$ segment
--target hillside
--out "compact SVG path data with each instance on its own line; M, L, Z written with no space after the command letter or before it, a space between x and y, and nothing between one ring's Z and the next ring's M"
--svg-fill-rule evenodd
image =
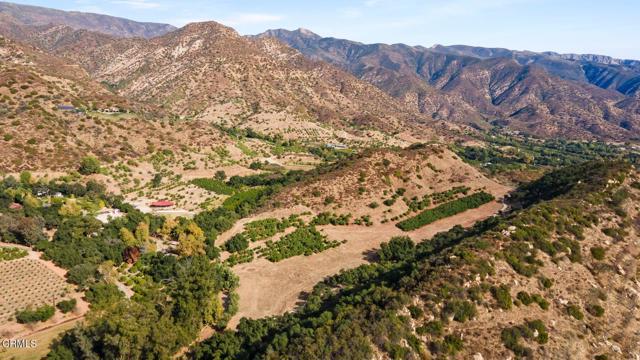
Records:
M414 108L429 116L473 123L486 126L487 122L545 137L566 137L578 139L596 138L621 140L638 138L639 119L636 113L628 111L621 104L628 99L618 91L599 88L578 73L584 70L580 66L571 70L557 66L546 65L549 61L534 61L529 57L502 49L491 49L437 46L432 48L416 46L375 44L369 45L341 39L323 38L306 30L289 31L283 30L270 30L257 37L276 37L311 58L332 63L375 85L391 95L408 102ZM446 99L445 112L438 112L439 106L426 106L430 99ZM633 67L635 63L631 61L615 65ZM575 60L565 59L561 60L574 66ZM611 60L607 66L614 66L615 61ZM551 55L539 56L547 60ZM424 101L411 101L422 97ZM605 66L600 63L592 66ZM624 91L628 95L634 92Z
M618 358L637 357L638 321L633 308L639 294L635 280L639 248L635 240L638 230L638 175L628 164L594 162L553 172L522 188L514 198L526 207L504 217L492 218L466 230L458 227L416 244L405 238L394 238L377 253L379 262L343 272L318 284L296 313L270 318L240 321L237 330L218 333L195 348L188 358L203 359L295 358L300 359L331 359L396 358L413 359L439 357L487 359L502 358L592 358L597 355Z
M406 124L424 121L420 115L404 109L402 105L377 89L330 65L307 60L296 51L270 39L252 40L239 36L234 30L213 22L192 24L166 35L150 40L113 39L101 46L89 47L68 46L64 48L55 47L54 51L78 62L97 80L107 84L120 95L142 101L152 102L183 116L219 121L223 118L233 124L240 121L259 122L266 120L293 123L312 120L340 127L371 128L391 132L407 129ZM81 45L86 37L78 36L74 40Z
M287 208L302 205L318 212L350 213L354 218L368 216L375 222L380 221L384 223L407 216L425 195L444 192L457 187L466 188L469 193L482 190L490 192L500 197L508 191L507 187L488 179L473 167L463 162L443 145L415 145L402 151L380 150L370 150L361 155L339 163L330 171L286 189L273 198L273 206Z
M83 69L67 60L49 54L39 49L0 37L0 108L2 128L0 132L0 148L4 156L0 160L0 167L3 171L38 170L65 170L76 169L84 156L93 155L106 162L115 160L136 158L160 149L176 150L190 146L212 145L210 140L223 137L218 131L211 131L198 122L184 124L167 122L171 117L169 113L152 105L142 104L113 94L91 79Z
M41 7L17 4L6 2L0 2L0 20L13 22L19 25L35 26L52 25L65 25L75 29L83 29L102 33L119 37L137 37L150 38L162 35L174 30L176 28L168 24L148 23L144 23L106 15L73 11L65 11Z

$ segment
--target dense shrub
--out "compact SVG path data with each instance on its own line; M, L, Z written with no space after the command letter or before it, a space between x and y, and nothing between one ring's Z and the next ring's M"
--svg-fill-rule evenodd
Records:
M67 273L67 279L71 282L78 285L83 288L93 279L96 272L97 266L93 264L87 263L82 263L71 268Z
M71 299L67 300L61 301L56 304L56 306L61 312L66 314L67 313L75 309L77 303L76 299Z
M569 315L578 320L582 320L584 319L584 315L578 306L574 305L570 305L566 307L566 310Z
M249 241L246 238L242 233L240 233L235 235L226 242L224 246L224 249L232 253L238 252L242 250L247 249L249 245Z
M28 323L43 322L49 319L53 316L55 312L55 308L50 305L44 305L35 309L27 309L20 311L16 312L16 322L23 324Z
M444 327L441 321L436 320L434 321L430 321L425 324L424 325L417 328L416 331L419 335L424 335L429 334L435 336L441 336L443 333Z
M537 303L542 310L548 310L550 303L539 294L532 294L531 297L533 301Z
M248 215L251 210L257 206L267 193L267 189L261 188L253 188L242 192L237 193L230 197L225 200L222 205L223 208L229 210L233 211L242 216Z
M527 306L533 303L533 299L531 297L527 292L521 291L517 293L517 298L522 304Z
M431 350L435 353L445 354L453 356L463 349L464 343L461 337L453 334L448 334L450 335L446 335L442 341L434 341L431 345Z
M414 217L398 223L397 227L404 231L409 231L414 230L443 218L449 217L465 211L469 209L476 208L495 199L492 195L484 192L480 192L459 199L448 202L438 206L435 208L426 210Z
M513 302L510 293L510 289L508 286L503 284L504 285L496 286L492 287L491 292L493 296L496 300L499 307L505 310L508 310L512 308Z
M605 311L605 309L601 306L597 304L591 304L586 307L587 312L593 316L597 317L601 317L604 315Z
M521 357L531 358L533 352L531 349L520 344L520 339L533 340L540 344L544 344L548 342L548 333L546 327L542 321L538 320L531 321L527 321L525 324L503 329L501 333L501 338L502 342L506 348L514 352L515 355Z
M553 280L549 278L542 276L539 277L540 284L544 287L542 288L548 289L552 287L553 285Z
M603 260L605 256L605 249L601 247L592 247L590 250L592 257L597 260Z
M453 320L460 322L464 322L473 319L477 314L477 310L475 305L469 301L463 300L453 299L455 300L448 301L443 308L443 314L446 318L451 315L453 316Z
M413 305L409 305L408 308L410 314L413 319L417 319L421 318L424 314L424 312L422 308L418 306Z
M193 179L192 182L193 184L206 190L209 191L224 195L232 195L235 189L227 184L223 181L218 179L204 178Z
M381 261L404 261L412 259L415 255L416 250L415 248L415 244L412 239L406 236L401 236L397 237L393 237L388 243L382 243L379 251L378 249L378 255Z
M115 303L124 298L124 294L120 291L116 285L100 282L89 287L88 291L85 294L86 299L91 303L91 307L98 309L105 308Z
M81 174L85 175L89 175L99 173L101 168L100 162L97 158L90 156L89 156L82 158L80 166L78 170Z

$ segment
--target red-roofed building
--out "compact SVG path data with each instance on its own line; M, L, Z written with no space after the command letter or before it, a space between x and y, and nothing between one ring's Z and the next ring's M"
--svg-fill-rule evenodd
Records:
M9 209L14 210L20 210L24 207L21 204L17 203L13 203L9 205Z
M156 201L151 203L150 205L151 207L160 208L173 207L175 204L173 202L166 200L162 200L160 201Z

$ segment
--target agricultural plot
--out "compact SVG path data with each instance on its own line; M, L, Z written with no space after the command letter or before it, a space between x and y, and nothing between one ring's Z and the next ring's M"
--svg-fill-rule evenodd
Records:
M413 217L395 224L397 227L404 231L411 231L419 228L441 219L452 216L470 209L474 209L495 199L493 195L484 192L480 192L445 203L444 203L432 209L428 209Z
M34 308L46 304L54 304L62 300L69 292L69 286L64 279L56 274L39 261L31 259L20 259L8 261L0 261L0 325L4 324L14 317L16 311L22 310L29 306Z
M259 220L254 221L245 225L245 235L252 241L257 241L266 239L286 230L288 227L302 227L304 223L297 215L293 215L288 218L279 220L274 218Z
M266 247L259 249L260 255L268 260L272 262L277 262L295 256L303 255L308 256L338 246L342 243L338 241L329 241L326 236L322 234L312 226L297 228L293 233L283 236L279 241L275 242L267 241Z
M26 250L21 249L13 247L0 247L0 261L6 261L18 259L27 256L27 254Z

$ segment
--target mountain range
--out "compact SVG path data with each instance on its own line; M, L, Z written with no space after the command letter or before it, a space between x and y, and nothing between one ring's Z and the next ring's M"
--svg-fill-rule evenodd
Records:
M269 129L268 123L287 123L310 120L344 129L370 129L389 133L410 132L412 137L429 138L434 129L469 125L481 129L496 127L546 138L623 141L640 139L640 62L595 55L543 53L463 46L434 46L430 48L400 44L365 44L348 40L322 37L308 30L270 30L255 36L241 36L234 30L214 22L196 23L177 29L165 24L142 23L101 15L69 12L0 2L0 34L42 50L71 64L77 64L94 81L115 94L136 102L158 106L180 117L220 121L225 118L236 125L251 123Z
M482 125L483 121L546 137L565 137L580 138L601 137L613 139L634 138L638 136L637 97L640 74L640 62L593 55L567 55L463 46L435 46L430 48L400 44L366 44L342 39L324 38L306 29L291 31L279 29L266 31L257 37L276 37L311 58L332 63L373 84L417 110L435 118L471 122Z

